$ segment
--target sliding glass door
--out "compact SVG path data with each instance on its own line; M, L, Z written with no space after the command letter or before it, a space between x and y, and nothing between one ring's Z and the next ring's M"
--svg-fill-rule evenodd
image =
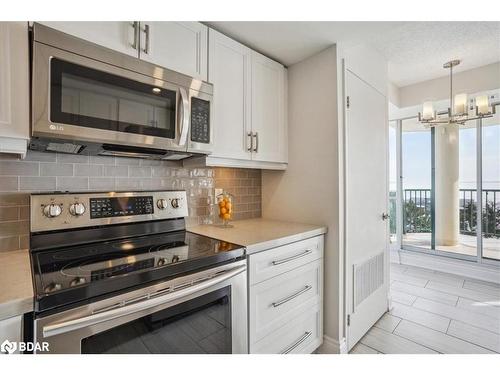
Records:
M496 261L500 260L500 114L494 115L494 117L482 120L481 144L482 164L481 168L482 172L481 186L482 188L481 210L482 222L481 228L482 246L482 259L489 261Z
M391 235L397 234L397 242L403 249L425 252L486 263L496 263L500 258L500 127L499 114L492 118L469 122L465 125L444 125L433 128L424 127L415 117L393 121L395 145L390 143L396 157L397 173L396 192L390 193L393 200L397 195L395 212L399 219L391 221L399 226L396 230L391 229ZM389 163L393 164L390 151Z

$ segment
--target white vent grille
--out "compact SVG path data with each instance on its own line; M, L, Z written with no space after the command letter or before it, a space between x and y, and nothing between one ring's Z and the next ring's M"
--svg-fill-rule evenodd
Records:
M362 263L354 265L354 308L358 306L384 283L384 252L381 253L369 259Z

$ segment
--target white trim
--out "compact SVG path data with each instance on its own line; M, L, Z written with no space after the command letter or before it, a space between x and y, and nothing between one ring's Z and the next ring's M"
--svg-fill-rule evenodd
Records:
M317 349L317 353L322 354L346 354L348 353L346 339L342 338L340 342L326 335L324 335L323 340L323 344Z
M500 283L500 267L494 265L484 264L479 264L475 262L445 257L437 255L420 253L410 251L398 250L399 260L394 261L393 257L391 257L391 262L425 268L437 271L455 274L461 276L489 282Z
M270 162L251 160L234 159L208 156L205 157L198 157L187 159L183 162L183 166L203 167L207 166L216 167L246 168L256 169L279 170L286 170L288 163Z
M28 140L9 137L0 137L0 153L6 153L19 154L23 160L26 155L28 143Z

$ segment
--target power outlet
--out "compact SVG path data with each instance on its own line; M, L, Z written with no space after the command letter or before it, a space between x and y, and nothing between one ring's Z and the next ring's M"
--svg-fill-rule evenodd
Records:
M223 193L223 189L221 188L215 188L215 197L216 197L221 194Z

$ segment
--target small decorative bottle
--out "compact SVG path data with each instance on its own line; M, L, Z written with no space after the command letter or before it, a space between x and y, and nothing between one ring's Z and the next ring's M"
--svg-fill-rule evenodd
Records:
M225 191L223 193L218 195L217 198L219 214L219 218L221 218L223 222L223 226L227 228L233 227L229 223L232 218L233 210L233 195Z

